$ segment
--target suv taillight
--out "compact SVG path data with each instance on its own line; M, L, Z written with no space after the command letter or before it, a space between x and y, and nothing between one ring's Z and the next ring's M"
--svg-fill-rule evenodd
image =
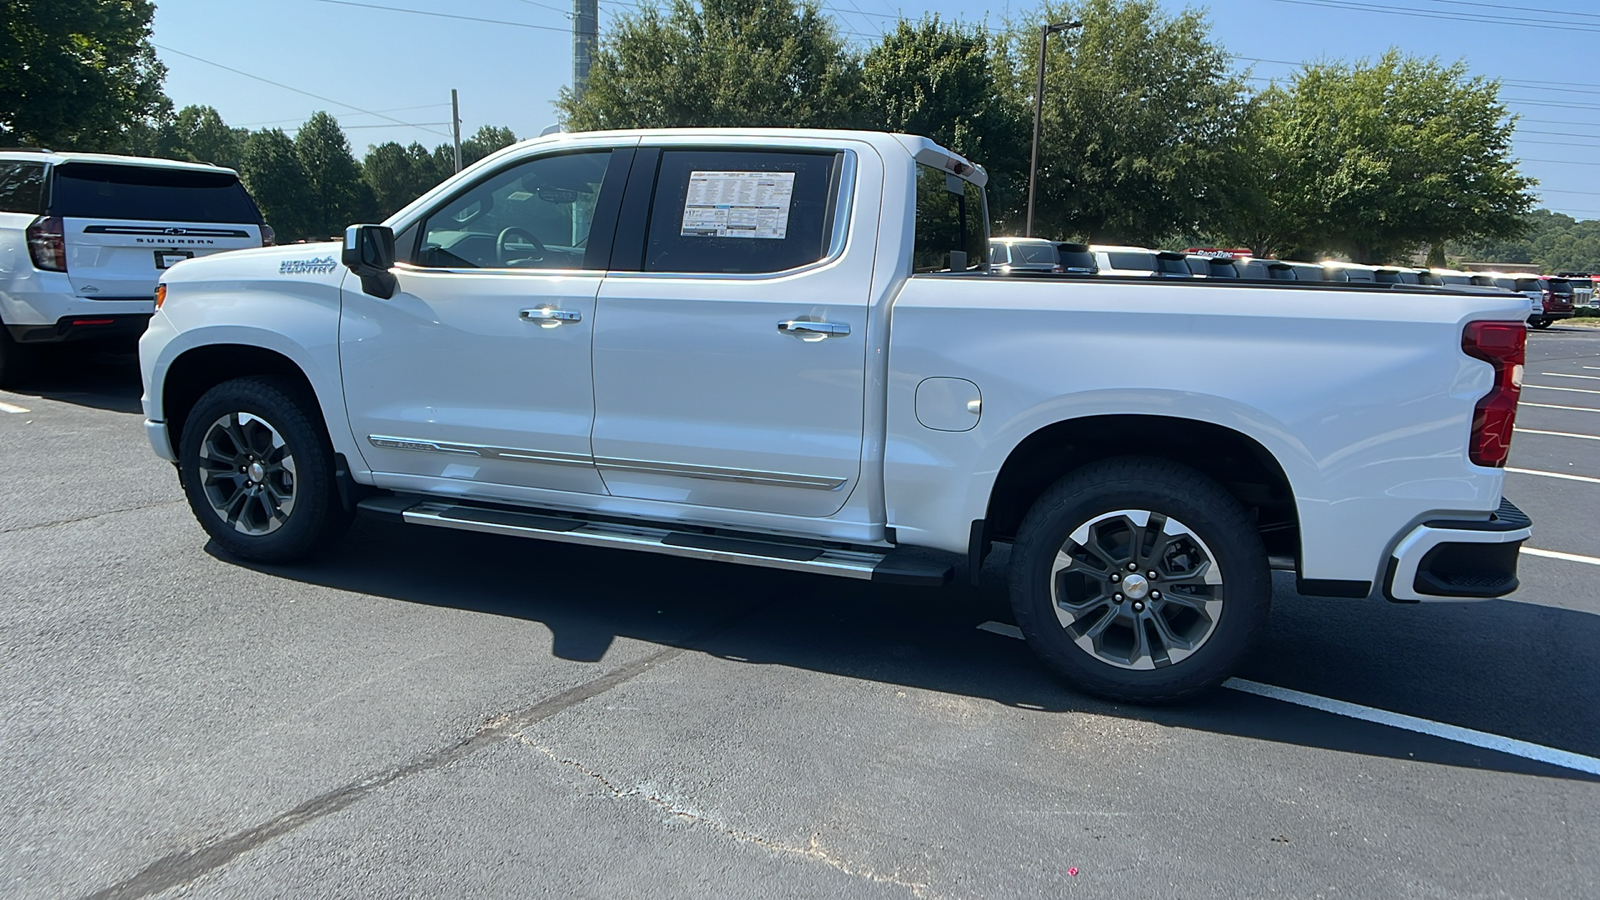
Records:
M275 232L270 225L263 222L260 227L263 246L274 246L276 242L275 239Z
M63 222L58 216L38 217L26 230L26 238L31 259L35 268L50 271L63 272L67 271Z
M1471 462L1483 467L1503 467L1507 459L1522 382L1525 358L1526 328L1520 323L1477 321L1468 323L1463 334L1462 348L1467 355L1490 363L1494 368L1494 384L1490 392L1477 403L1474 413L1468 451Z

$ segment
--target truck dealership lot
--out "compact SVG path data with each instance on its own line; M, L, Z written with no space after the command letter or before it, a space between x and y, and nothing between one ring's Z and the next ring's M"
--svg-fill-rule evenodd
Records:
M1421 606L1298 597L1279 574L1270 635L1235 687L1265 685L1506 739L1450 740L1228 688L1178 708L1122 708L1070 692L1011 637L1001 558L991 560L982 586L929 591L362 521L337 555L296 567L248 567L209 551L168 465L150 455L139 422L137 372L125 356L49 373L26 393L0 393L0 684L0 728L9 774L0 784L0 894L23 896L425 895L899 897L1594 896L1600 887L1600 529L1600 329L1559 326L1529 335L1527 374L1505 493L1535 520L1532 540L1521 558L1521 589L1506 601Z

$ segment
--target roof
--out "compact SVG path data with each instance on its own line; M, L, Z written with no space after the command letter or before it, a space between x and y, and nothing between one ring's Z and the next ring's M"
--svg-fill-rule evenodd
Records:
M39 161L54 165L70 163L89 163L111 165L130 165L154 168L182 169L212 172L233 170L210 164L157 158L109 154L15 148L0 151L0 159Z

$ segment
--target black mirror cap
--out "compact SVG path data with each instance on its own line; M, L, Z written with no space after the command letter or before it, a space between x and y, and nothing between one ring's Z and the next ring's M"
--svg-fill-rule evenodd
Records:
M360 278L363 292L384 299L392 297L397 287L397 281L391 270L395 264L395 236L392 228L385 225L350 225L346 230L341 259L344 265Z

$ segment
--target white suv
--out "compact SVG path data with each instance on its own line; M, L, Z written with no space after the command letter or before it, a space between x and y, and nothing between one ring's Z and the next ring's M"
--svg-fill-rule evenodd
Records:
M154 308L154 294L160 273L183 259L272 243L272 234L235 171L210 165L120 156L28 150L0 151L0 387L18 380L37 345L86 340L132 339L141 334Z

